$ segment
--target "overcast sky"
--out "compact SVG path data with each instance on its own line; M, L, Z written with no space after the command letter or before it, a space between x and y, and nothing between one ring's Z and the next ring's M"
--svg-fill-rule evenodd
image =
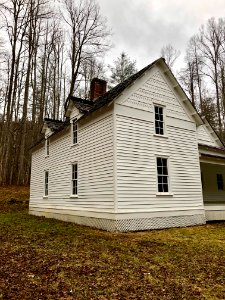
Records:
M107 55L107 63L110 58L112 63L123 50L129 55L132 60L136 60L138 70L160 57L160 52L161 48L169 43L184 54L187 43L190 37L194 34L198 32L199 27L212 17L218 18L225 17L225 0L190 0L186 1L182 0L98 0L101 10L102 15L107 17L109 27L112 29L113 34L112 38L114 47ZM182 65L182 55L177 64L176 69Z

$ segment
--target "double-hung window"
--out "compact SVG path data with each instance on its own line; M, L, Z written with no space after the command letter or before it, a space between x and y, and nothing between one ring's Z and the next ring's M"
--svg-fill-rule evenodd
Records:
M163 107L161 106L154 106L155 118L155 134L160 135L164 135L164 122Z
M49 148L50 144L49 139L48 137L45 141L45 150L46 156L49 156Z
M168 158L158 157L156 158L157 162L157 174L158 188L158 192L161 193L165 192L169 192L169 186L168 169Z
M44 184L45 190L44 195L47 196L48 196L48 191L49 193L48 189L49 185L49 171L45 171L45 186Z
M72 194L73 196L77 196L78 194L78 165L79 164L76 163L72 164Z
M217 184L218 190L223 190L224 189L223 182L223 175L221 174L217 174Z
M73 144L77 144L78 127L77 126L77 119L74 119L72 122L72 142Z

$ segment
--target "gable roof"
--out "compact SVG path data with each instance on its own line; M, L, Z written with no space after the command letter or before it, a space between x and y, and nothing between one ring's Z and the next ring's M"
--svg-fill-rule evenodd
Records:
M89 113L94 111L100 108L109 103L117 97L129 86L137 79L143 75L146 71L152 67L158 62L161 60L165 60L163 58L159 58L130 77L121 83L120 83L113 88L111 89L103 95L98 98L94 101L92 101L75 97L71 96L70 95L69 100L73 100L75 107L85 113Z
M70 98L73 102L74 106L80 111L86 113L84 112L88 112L93 108L94 102L94 101L84 99L72 96L70 96Z
M73 96L69 96L66 102L65 107L65 115L68 116L67 111L68 110L70 101L73 102L73 105L80 110L83 115L81 118L85 117L89 113L93 112L114 100L128 87L134 83L138 79L154 66L157 65L161 65L162 70L163 68L164 75L170 78L174 85L173 88L178 91L182 94L182 101L186 102L186 106L188 107L191 112L190 114L195 120L198 125L202 124L204 123L200 116L182 88L166 63L164 58L161 57L145 67L138 72L131 76L127 79L110 90L103 95L96 99L97 100L92 101L85 99L78 98Z
M66 125L66 123L64 121L47 118L44 118L44 124L42 128L41 133L44 133L47 128L49 128L53 133L54 131L54 133L62 130Z
M82 118L90 113L95 111L109 103L114 100L127 88L154 66L156 65L160 65L163 72L170 80L174 89L180 93L182 100L186 105L190 111L190 115L194 118L197 124L200 125L205 123L198 113L196 109L191 102L166 63L164 58L161 57L145 67L138 72L133 75L104 94L93 101L72 96L69 96L66 102L65 107L65 116L69 117L66 113L68 109L70 102L71 101L76 108L82 113ZM68 120L64 121L53 120L46 118L45 121L46 126L50 128L55 134L60 131L64 129L68 124ZM214 133L214 138L216 137L220 142L223 147L223 143L213 129L212 130Z

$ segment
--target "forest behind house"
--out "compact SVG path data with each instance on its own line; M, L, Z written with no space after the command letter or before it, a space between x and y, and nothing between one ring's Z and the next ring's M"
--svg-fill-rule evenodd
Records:
M28 185L30 178L31 154L31 147L42 138L40 131L45 117L64 120L64 106L69 94L88 99L91 78L97 77L107 80L113 86L136 72L135 61L131 61L125 53L121 53L120 57L115 61L113 66L107 67L105 61L105 55L111 46L111 32L108 28L107 21L101 14L98 4L92 0L81 0L77 2L72 0L54 1L50 2L45 0L0 0L0 21L2 25L0 29L0 152L0 185ZM177 78L201 116L205 116L222 140L225 141L224 119L225 107L225 19L217 19L211 18L200 29L196 28L196 35L190 38L186 51L184 67L175 74ZM172 69L176 60L180 53L171 46L167 45L161 49L161 54ZM107 68L111 71L111 78L108 74ZM151 44L151 40L146 42Z

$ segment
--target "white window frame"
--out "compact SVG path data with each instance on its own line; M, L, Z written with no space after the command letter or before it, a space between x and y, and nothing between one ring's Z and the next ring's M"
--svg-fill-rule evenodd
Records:
M44 173L44 197L47 198L48 198L49 193L49 170L45 170ZM48 176L45 175L47 175L48 173Z
M170 157L166 155L161 154L159 153L160 154L155 154L155 159L156 175L156 195L159 196L173 196L171 185L170 178ZM167 159L167 178L168 192L160 192L158 186L158 173L157 158Z
M71 122L71 139L72 145L77 145L78 143L78 125L76 117L75 119L72 119ZM74 131L74 125L76 125L76 129ZM75 132L76 134L76 140L75 138ZM75 139L76 141L74 142Z
M47 137L45 141L45 157L49 157L50 149L50 141L48 137Z
M75 162L71 163L71 197L74 198L72 197L77 198L78 196L78 162ZM74 178L74 171L73 169L75 165L76 167L76 175ZM76 182L76 193L74 193L74 182Z
M166 106L161 104L155 103L153 103L154 107L153 111L154 113L154 136L160 137L167 138L166 133ZM156 132L156 121L159 121L160 123L160 120L156 120L156 113L155 111L156 107L162 108L162 112L163 120L162 122L163 126L163 134L157 133Z

